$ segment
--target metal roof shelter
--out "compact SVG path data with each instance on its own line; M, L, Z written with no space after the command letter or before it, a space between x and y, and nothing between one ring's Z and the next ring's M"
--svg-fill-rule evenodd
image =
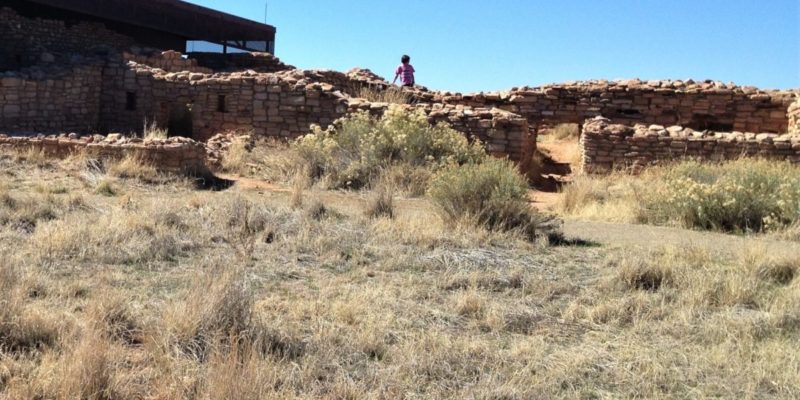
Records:
M29 16L65 20L85 20L105 23L106 27L131 37L144 45L165 49L171 49L183 52L188 41L203 41L244 50L274 52L275 27L178 0L0 0L0 6L9 6L21 14Z

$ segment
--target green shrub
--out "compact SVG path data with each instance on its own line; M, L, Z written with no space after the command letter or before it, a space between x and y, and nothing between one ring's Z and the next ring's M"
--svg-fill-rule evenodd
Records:
M552 231L552 218L541 215L532 208L528 201L528 184L524 176L519 173L515 164L509 161L490 158L479 164L473 163L446 168L434 178L429 189L429 195L447 220L454 221L465 219L470 220L491 230L500 230L505 231L518 230L524 233L529 239L533 239L543 231Z
M658 184L648 185L641 195L641 205L637 217L641 222L652 223L676 222L687 227L726 231L753 231L757 232L783 229L800 220L800 169L787 163L780 163L761 160L743 159L723 164L702 164L698 162L684 162L658 172Z
M372 118L365 112L357 113L344 118L334 127L323 130L316 126L311 133L296 141L295 147L308 169L312 178L327 181L328 186L334 188L360 188L366 186L379 177L382 171L396 165L421 166L433 169L439 169L446 165L480 161L487 156L480 142L470 143L463 135L444 124L430 125L423 110L410 110L393 104L380 119Z

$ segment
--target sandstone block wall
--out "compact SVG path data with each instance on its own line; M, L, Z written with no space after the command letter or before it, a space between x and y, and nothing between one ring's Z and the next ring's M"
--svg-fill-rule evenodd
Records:
M788 127L787 110L794 98L790 92L768 91L708 81L701 82L687 81L609 81L601 80L550 85L534 88L515 88L508 92L464 95L459 94L416 91L415 96L419 101L469 105L475 107L496 107L522 115L532 124L582 123L585 119L597 116L603 116L620 123L629 124L641 123L667 125L681 125L700 130L742 131L784 133Z
M11 9L3 6L0 10L0 65L0 71L13 70L43 62L48 63L68 62L73 54L90 54L98 50L112 48L119 49L128 48L137 45L132 39L107 29L101 23L80 23L69 27L62 21L24 18Z
M31 133L69 131L92 132L97 126L99 121L102 66L97 64L86 64L54 70L32 70L15 73L0 73L0 132L27 132Z
M686 158L717 161L745 156L754 156L800 163L800 135L784 134L698 131L678 126L667 127L656 125L639 125L631 126L616 124L605 118L597 117L584 123L581 141L584 171L591 173L600 173L631 166L645 166L668 160L678 160Z
M481 140L485 145L488 152L496 156L506 157L518 163L523 171L527 171L532 155L536 148L536 133L530 129L526 120L520 116L498 109L476 108L437 104L406 105L409 110L415 109L424 111L432 125L443 121L449 124L456 130L463 133L469 137L474 137ZM349 112L367 111L374 115L382 115L390 105L386 103L372 103L363 99L351 99L349 106Z
M74 134L70 135L26 137L11 137L0 134L0 149L11 149L23 151L29 149L39 150L49 157L58 158L64 158L76 152L85 152L89 157L105 160L117 160L130 156L136 157L144 163L150 165L162 172L196 176L205 174L207 170L205 164L206 151L204 145L189 139L179 137L162 140L129 139L113 135L107 137L97 136L78 137Z
M104 130L125 132L140 130L145 119L169 129L170 133L205 141L216 133L228 130L252 129L256 135L293 138L307 133L312 124L327 125L344 115L347 111L347 100L329 85L296 78L292 75L262 74L250 71L228 74L168 73L145 66L128 64L128 66L107 66L104 73L105 79L102 99L101 124Z

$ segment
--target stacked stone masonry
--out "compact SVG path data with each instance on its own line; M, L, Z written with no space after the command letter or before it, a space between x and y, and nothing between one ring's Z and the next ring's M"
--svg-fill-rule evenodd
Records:
M419 101L467 105L475 107L497 107L523 116L532 124L554 125L561 123L581 123L591 117L602 116L624 124L651 123L663 125L681 125L700 130L711 129L715 130L783 133L787 131L788 123L787 110L794 97L792 93L783 91L765 91L754 88L709 81L643 81L637 80L615 81L600 80L549 85L535 88L516 88L504 93L457 94L420 91L416 95Z
M91 132L96 129L100 114L100 98L103 67L99 63L87 62L86 64L70 66L64 68L32 69L16 73L0 73L0 128L0 132L53 132L76 131Z
M591 173L603 173L622 168L647 166L661 162L684 159L712 160L717 161L740 158L744 156L789 161L793 163L800 163L800 135L786 134L698 131L678 126L644 125L638 124L634 126L615 124L603 117L597 117L584 123L581 144L584 171Z
M141 129L142 121L147 120L169 129L170 133L204 141L219 132L242 129L252 129L256 135L291 138L307 133L311 124L328 125L347 112L347 99L330 85L297 78L291 73L276 73L266 74L250 71L231 73L207 74L184 72L172 73L142 65L129 63L125 66L110 65L105 67L100 124L103 131L128 131Z
M0 149L10 149L18 151L25 151L30 149L43 152L46 156L54 158L64 158L72 154L84 152L88 157L103 160L120 160L126 157L133 157L144 164L152 166L160 172L194 176L204 175L207 171L205 164L206 152L204 144L185 138L155 139L146 140L125 138L119 135L110 135L106 137L100 135L79 137L75 134L28 137L11 137L0 134Z
M0 11L0 71L14 70L42 63L58 63L69 62L72 57L77 54L93 54L99 52L106 52L110 49L122 49L135 48L136 44L132 39L108 29L101 23L79 23L69 27L62 21L24 18L11 9L3 6Z

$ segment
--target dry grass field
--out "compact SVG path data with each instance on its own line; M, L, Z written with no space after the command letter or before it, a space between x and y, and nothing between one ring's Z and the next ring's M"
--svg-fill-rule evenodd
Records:
M726 256L705 248L659 246L645 250L633 245L531 242L523 230L490 231L483 225L449 221L428 198L373 191L328 191L299 184L280 192L237 185L222 191L202 190L192 181L159 176L130 160L103 168L80 157L52 162L33 153L0 155L0 397L11 399L364 399L711 398L797 398L800 394L800 259L779 258L755 245Z

